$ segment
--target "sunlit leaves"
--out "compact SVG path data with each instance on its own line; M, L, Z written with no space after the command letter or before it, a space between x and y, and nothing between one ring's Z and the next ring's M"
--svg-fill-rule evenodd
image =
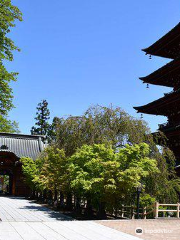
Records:
M8 118L0 114L0 132L16 133L20 132L19 131L18 128L18 124L14 121L9 120Z
M11 82L16 80L17 74L18 73L13 72L9 72L6 68L4 64L6 60L11 61L13 60L13 52L14 50L18 50L19 52L19 48L16 46L11 38L9 38L9 34L11 30L15 25L16 20L22 20L22 15L18 8L17 7L12 5L11 0L1 0L0 3L0 110L1 120L3 117L3 119L2 123L0 120L0 130L5 129L5 131L12 132L12 125L14 125L14 123L7 120L7 112L13 108L12 100L13 98L13 93L12 89L10 86ZM4 126L4 124L6 124L6 129ZM9 128L10 130L7 129Z
M148 158L149 148L147 144L141 144L132 146L128 145L121 149L116 153L111 146L99 144L95 144L91 146L87 145L83 146L79 149L69 158L70 164L69 170L71 182L71 187L76 195L83 197L87 195L92 197L90 199L96 200L103 201L107 204L111 204L118 195L119 200L123 197L128 199L128 195L134 192L136 187L145 180L145 179L151 172L158 173L157 163L156 160ZM109 202L110 195L112 200L113 201Z

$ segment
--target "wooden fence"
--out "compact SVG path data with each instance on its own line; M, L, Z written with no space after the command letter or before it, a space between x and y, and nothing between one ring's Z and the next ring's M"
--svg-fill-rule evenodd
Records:
M139 208L139 216L141 219L152 218L169 217L173 217L180 218L180 203L172 204L167 204L156 202L154 204L144 207ZM137 218L137 207L135 206L127 206L122 204L119 208L114 210L113 212L105 214L110 218L123 219L133 219ZM84 214L87 208L87 201L81 199L79 203L80 209L79 209L81 214ZM97 210L93 209L92 208L92 212L96 215L97 214ZM75 210L75 204L76 202L73 196L73 205Z
M165 217L164 213L172 213L168 216L173 215L174 215L175 212L177 218L179 218L180 207L180 203L174 204L163 204L156 202L155 203L154 213L155 217L154 215L155 218L159 218L159 213L161 212L163 213L163 217ZM170 207L170 209L167 209L167 207ZM161 207L163 208L160 208Z
M141 219L145 219L149 216L151 218L156 218L156 219L160 217L173 217L180 218L180 203L174 204L164 204L157 202L153 203L155 204L142 208L139 209L140 211L139 215ZM122 206L120 210L118 212L118 217L127 219L128 218L135 219L137 214L137 210L136 207L128 206ZM158 216L160 215L161 212L162 214L162 216Z

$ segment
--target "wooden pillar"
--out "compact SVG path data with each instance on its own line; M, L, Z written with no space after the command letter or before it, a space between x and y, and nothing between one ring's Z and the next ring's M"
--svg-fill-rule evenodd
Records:
M12 195L16 195L16 175L15 171L13 171L12 182Z
M121 217L124 218L124 205L122 204Z
M12 195L12 189L13 179L13 175L11 174L9 174L9 194Z
M146 219L147 208L145 206L143 209L143 219Z
M177 218L179 218L179 210L180 204L178 202L177 204Z
M133 206L132 209L132 219L135 219L135 210Z
M158 217L159 203L157 202L155 202L155 218L159 218Z

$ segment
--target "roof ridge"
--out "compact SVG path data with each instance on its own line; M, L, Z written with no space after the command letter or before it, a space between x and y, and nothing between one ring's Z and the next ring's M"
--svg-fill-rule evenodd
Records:
M29 135L31 134L27 135L29 134L14 133L0 132L0 138L1 136L8 137L23 138L45 138L45 136L41 135Z

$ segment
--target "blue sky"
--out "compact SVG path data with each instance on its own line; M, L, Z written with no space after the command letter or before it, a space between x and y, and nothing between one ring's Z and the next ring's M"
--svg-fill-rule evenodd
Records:
M14 0L13 3L18 6L23 13L23 22L17 24L17 27L12 31L11 36L15 42L21 49L21 53L15 53L15 57L14 62L8 64L8 69L19 72L18 82L12 84L14 92L14 104L17 107L10 112L10 118L19 122L19 126L22 133L29 133L30 129L34 124L34 119L37 103L43 99L47 99L51 113L51 117L57 116L76 115L80 115L91 105L98 104L107 106L110 104L121 107L130 114L136 117L140 117L132 107L148 103L162 96L164 92L172 91L171 89L157 86L151 86L148 90L138 78L146 75L157 69L170 60L154 57L150 60L140 49L147 47L157 40L167 32L179 22L180 9L178 0L141 0L137 1L129 0L53 0L49 1L45 0L31 1ZM167 120L163 117L155 117L152 115L144 115L144 119L148 122L152 130L156 130L158 123L162 123Z

